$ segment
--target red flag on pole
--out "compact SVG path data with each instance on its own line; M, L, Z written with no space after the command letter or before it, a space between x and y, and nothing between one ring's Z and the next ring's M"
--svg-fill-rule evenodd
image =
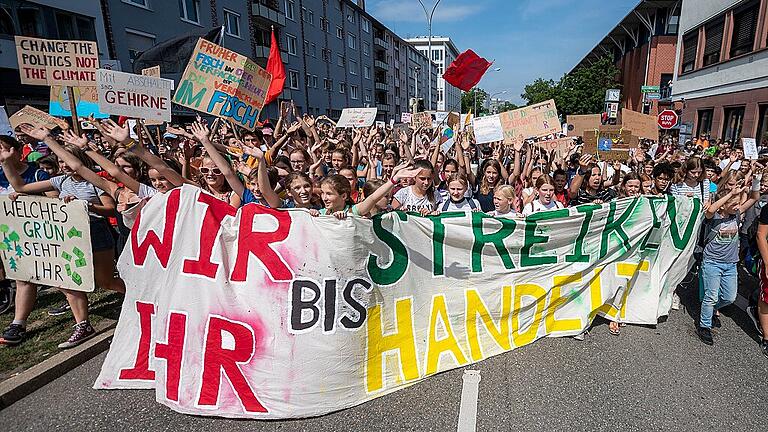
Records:
M466 50L457 57L446 70L443 76L446 82L464 91L468 91L478 83L484 74L491 65L487 60L479 56L471 50Z
M266 71L271 74L272 78L265 102L266 105L273 101L282 93L285 81L285 71L276 37L273 29L272 28L271 39L271 46L266 68Z

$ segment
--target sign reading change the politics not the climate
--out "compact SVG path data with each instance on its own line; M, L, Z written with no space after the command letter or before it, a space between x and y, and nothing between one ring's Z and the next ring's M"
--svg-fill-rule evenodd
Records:
M29 37L15 36L15 41L21 84L39 85L96 86L96 71L99 67L98 47L96 42L88 41L60 40L52 40Z
M151 199L134 223L130 243L120 258L119 269L128 289L111 348L94 387L101 389L155 388L156 400L177 411L189 414L268 419L315 416L346 408L404 388L437 373L479 361L528 344L544 336L571 336L580 333L598 315L630 323L656 324L658 317L668 313L673 291L690 267L702 214L700 200L685 197L647 196L623 199L603 205L587 205L534 214L525 219L497 219L480 212L450 212L427 218L411 213L391 212L375 219L314 217L304 210L282 211L249 204L237 210L196 188L185 186Z
M0 256L5 273L9 279L29 281L39 284L81 291L91 292L94 288L93 266L88 213L84 201L77 200L67 203L59 199L43 197L21 196L12 201L8 196L0 196Z
M102 112L135 118L171 122L171 98L170 93L173 88L173 80L149 76L99 69L97 75L99 108Z
M236 125L252 131L257 127L257 120L263 106L271 80L271 75L247 57L200 38L193 52L175 93L172 102L231 121Z

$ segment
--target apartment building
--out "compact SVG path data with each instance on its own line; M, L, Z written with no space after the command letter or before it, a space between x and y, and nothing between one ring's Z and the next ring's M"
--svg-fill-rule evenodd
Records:
M445 82L442 76L446 68L458 57L459 53L455 45L449 37L433 36L431 39L431 58L437 68L437 111L455 111L461 109L461 90ZM428 56L429 54L430 41L428 37L420 36L421 37L405 39L406 41L422 53Z

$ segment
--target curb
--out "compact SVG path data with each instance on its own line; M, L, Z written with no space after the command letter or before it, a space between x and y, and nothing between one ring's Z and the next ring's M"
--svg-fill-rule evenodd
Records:
M79 346L56 354L23 372L0 383L0 410L4 409L40 388L108 349L118 321L109 320L96 327L97 335Z

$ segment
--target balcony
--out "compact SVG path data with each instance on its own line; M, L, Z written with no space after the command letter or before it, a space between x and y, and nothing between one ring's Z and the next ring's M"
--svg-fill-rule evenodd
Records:
M374 39L374 45L382 48L387 49L389 48L389 44L384 40L380 38L376 37Z
M390 106L387 104L385 104L377 103L376 106L379 112L389 112Z
M387 71L389 70L389 67L386 62L379 60L375 60L374 62L374 66L380 69Z
M390 86L389 85L389 84L377 82L375 84L375 88L376 90L389 91Z
M276 24L280 26L284 27L286 22L286 18L284 13L264 5L257 2L252 3L252 14L257 20L261 20L266 22L270 24Z

